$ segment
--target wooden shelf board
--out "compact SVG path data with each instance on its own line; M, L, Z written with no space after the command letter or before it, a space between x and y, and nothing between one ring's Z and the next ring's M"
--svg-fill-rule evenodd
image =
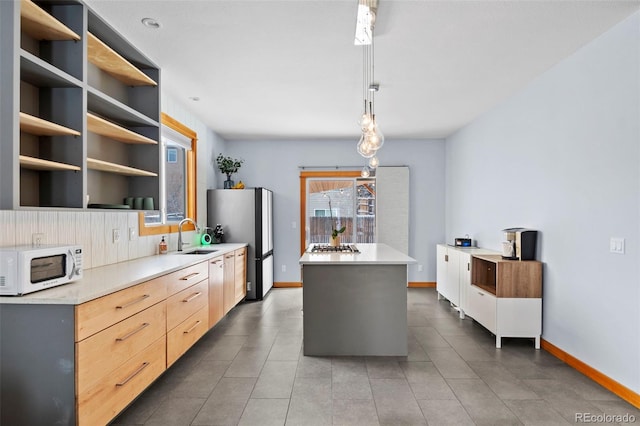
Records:
M62 136L66 135L79 136L82 134L77 131L60 125L22 112L20 112L20 130L34 135L43 136Z
M87 122L88 130L94 133L108 137L118 141L130 144L157 144L158 142L145 136L139 134L118 125L95 115L91 113L87 113Z
M56 162L27 156L21 155L19 157L21 167L34 170L59 171L79 171L82 169L80 167L63 163Z
M87 166L89 169L113 173L129 176L138 176L155 177L158 175L155 173L146 171L101 160L91 158L87 158Z
M74 40L79 41L81 37L58 20L30 0L21 0L21 29L32 37L38 40Z
M156 82L141 71L91 33L87 32L88 52L88 60L92 63L115 78L128 85L137 86L157 86Z

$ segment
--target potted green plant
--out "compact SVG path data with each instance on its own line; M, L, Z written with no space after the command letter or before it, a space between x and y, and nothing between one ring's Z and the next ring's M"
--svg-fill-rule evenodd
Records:
M217 167L218 167L221 173L226 174L227 179L224 183L224 189L231 189L234 185L234 181L231 180L231 176L238 171L242 164L244 160L240 159L240 160L229 157L226 157L220 154L216 158Z

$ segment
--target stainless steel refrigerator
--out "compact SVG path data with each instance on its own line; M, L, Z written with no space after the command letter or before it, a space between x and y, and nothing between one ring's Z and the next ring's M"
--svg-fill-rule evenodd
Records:
M214 228L218 223L223 226L225 243L248 243L247 270L247 300L262 300L273 285L273 233L272 206L273 192L264 188L208 190L207 195L208 215L207 226Z

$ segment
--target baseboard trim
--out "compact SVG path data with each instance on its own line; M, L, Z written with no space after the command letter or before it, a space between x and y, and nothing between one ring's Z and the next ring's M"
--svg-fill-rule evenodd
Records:
M597 370L580 360L571 355L544 339L541 339L541 347L548 352L602 386L637 408L640 408L640 395Z
M302 287L302 283L300 282L274 282L273 287L276 288L297 288Z
M435 288L436 286L436 282L408 282L408 287L411 288Z

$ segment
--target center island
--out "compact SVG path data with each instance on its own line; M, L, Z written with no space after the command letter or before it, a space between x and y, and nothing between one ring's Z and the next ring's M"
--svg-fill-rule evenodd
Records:
M407 298L408 264L415 263L414 259L385 244L356 244L358 252L352 253L311 252L312 244L298 261L302 267L303 293L304 355L311 356L404 356L408 355L407 330Z

